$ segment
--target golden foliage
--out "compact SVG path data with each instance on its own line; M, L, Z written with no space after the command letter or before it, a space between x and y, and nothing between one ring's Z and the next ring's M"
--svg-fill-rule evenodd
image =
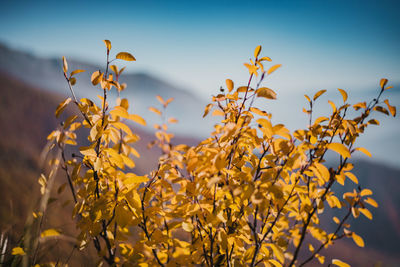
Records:
M235 88L232 80L226 79L227 92L221 91L205 109L204 116L210 113L223 116L209 137L193 147L185 145L172 145L173 134L168 132L168 124L178 122L173 118L166 118L165 111L172 99L165 100L157 95L162 108L151 107L150 110L161 117L163 123L155 125L155 140L149 145L158 147L162 152L157 169L144 176L138 176L130 170L135 166L132 156L140 156L133 147L138 137L126 123L129 119L144 126L144 119L128 111L128 99L122 99L112 108L106 100L107 92L113 85L119 91L118 77L121 73L115 65L110 66L115 75L108 75L108 60L106 70L94 72L91 79L93 85L101 84L104 91L101 108L88 98L75 102L82 116L69 118L63 129L54 131L48 138L63 152L66 145L76 145L76 130L82 126L88 129L88 146L79 148L81 155L63 161L75 201L74 217L80 230L77 242L81 250L93 242L101 259L111 265L142 266L148 265L177 266L203 265L208 266L255 266L261 263L265 266L301 266L316 258L322 264L326 259L318 253L342 237L350 237L360 246L365 246L362 238L351 231L347 221L350 216L358 217L360 212L372 220L372 215L365 207L364 202L376 208L378 204L370 197L372 190L359 188L339 196L332 189L336 183L344 184L348 178L357 184L359 179L350 172L353 167L349 160L356 149L370 156L369 150L354 147L357 138L363 134L385 88L387 80L382 79L379 96L368 104L360 103L353 106L347 104L348 93L339 88L344 104L338 106L330 101L332 113L316 119L308 128L291 132L282 124L273 124L269 113L253 106L255 98L276 99L276 92L266 87L259 87L271 73L282 65L276 64L264 71L264 64L272 60L268 57L260 57L261 45L254 50L255 58L244 64L250 72L249 84ZM337 229L329 233L320 223L327 205L335 209L342 209L346 212L341 218L333 217ZM330 150L337 153L337 166L329 168L325 165L325 155ZM313 103L327 90L320 90L311 98L306 96L311 109L306 111L311 121ZM116 58L131 61L136 59L127 52L117 53ZM67 99L57 108L56 115L60 115L71 99ZM360 114L350 119L346 113L351 107ZM300 247L309 247L309 253L299 258ZM395 109L385 100L391 115L395 116ZM339 260L332 260L334 265L349 266ZM111 50L111 42L105 40L107 51ZM64 72L68 72L64 63Z

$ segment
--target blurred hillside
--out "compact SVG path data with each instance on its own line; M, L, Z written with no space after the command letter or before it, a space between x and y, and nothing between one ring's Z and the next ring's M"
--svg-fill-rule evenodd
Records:
M207 104L205 100L188 91L163 81L146 73L123 73L120 80L121 83L125 82L129 86L121 93L121 97L127 97L130 101L130 111L145 117L148 122L149 130L154 123L159 123L159 118L148 111L148 107L160 105L154 96L159 95L166 99L173 97L174 101L169 106L167 112L168 116L174 117L179 120L180 124L172 125L171 129L178 133L194 135L198 137L203 136L208 133L212 126L212 120L202 120L204 108ZM65 79L61 70L62 64L61 59L47 59L38 57L26 52L14 50L5 46L0 43L0 71L13 76L19 80L36 87L44 89L50 92L66 95L69 93ZM77 69L82 69L87 71L77 75L77 82L74 87L77 98L96 96L100 91L98 87L91 86L90 77L94 71L104 68L72 59L67 59L70 71ZM115 90L112 90L108 96L111 103L115 102L117 96ZM135 62L128 63L120 60L112 63L122 67ZM192 121L200 121L194 125ZM93 100L98 101L98 97Z

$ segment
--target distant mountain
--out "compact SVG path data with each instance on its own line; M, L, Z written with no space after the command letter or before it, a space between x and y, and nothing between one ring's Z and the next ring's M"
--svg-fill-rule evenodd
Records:
M213 120L206 120L202 119L204 108L207 103L205 100L184 89L177 87L145 73L123 73L119 82L126 82L129 86L122 92L121 97L128 98L131 104L131 112L139 114L147 120L150 128L155 123L161 123L160 119L152 113L147 110L149 106L161 107L161 105L156 99L156 95L161 95L165 100L173 96L174 100L169 106L167 110L167 116L177 118L180 123L171 126L171 130L184 134L190 134L198 137L207 135L212 129ZM62 72L62 64L61 59L49 59L41 58L25 52L14 50L0 44L0 71L8 74L26 83L39 88L69 96L70 94ZM68 59L69 70L80 69L86 70L86 72L77 75L77 84L73 87L78 98L87 97L98 100L95 96L102 93L98 86L96 87L92 86L90 79L91 74L95 71L104 68L101 67L77 61L72 59ZM117 96L115 90L112 90L109 97L110 101L115 101Z

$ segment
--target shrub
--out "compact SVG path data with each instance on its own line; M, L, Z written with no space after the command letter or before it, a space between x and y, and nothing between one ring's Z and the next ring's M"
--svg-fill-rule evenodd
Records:
M372 116L376 111L395 116L396 110L387 100L381 101L382 93L388 89L386 79L381 80L378 96L367 104L363 102L352 105L347 102L347 93L339 88L344 102L339 105L329 101L333 111L328 115L313 119L315 102L326 90L318 91L312 98L306 95L309 107L305 112L310 120L309 127L291 132L282 124L271 124L271 114L253 105L256 98L263 98L267 101L276 99L276 92L261 85L280 65L267 66L272 59L260 56L261 46L255 48L253 60L244 64L250 73L247 85L237 87L232 80L226 79L226 85L205 109L204 117L208 114L222 117L209 137L196 146L172 145L173 134L168 132L168 123L177 122L172 118L157 127L155 144L162 152L157 169L142 177L134 173L135 163L131 156L140 157L133 144L139 139L127 122L145 125L145 120L139 116L128 112L129 101L119 97L115 106L111 106L107 99L110 90L123 91L127 85L118 83L123 69L111 64L115 59L135 61L135 57L125 52L119 53L110 61L111 43L106 39L107 66L104 72L96 70L90 78L94 86L100 86L103 92L101 107L89 99L77 99L74 93L75 75L84 70L68 71L67 61L63 57L63 72L72 95L57 107L56 116L60 115L69 103L75 104L81 114L71 116L63 122L63 127L50 133L48 139L61 154L59 163L65 172L75 205L73 215L80 232L76 241L81 250L93 244L100 258L110 265L142 266L152 265L251 266L302 266L316 258L323 265L325 258L319 253L343 237L352 238L357 245L363 247L363 239L350 229L348 218L363 215L372 220L370 208L379 206L371 197L371 190L357 186L359 179L351 172L354 165L348 161L354 153L371 154L364 148L356 147L356 140L370 124L379 124ZM87 128L89 145L79 147L80 154L69 156L64 147L77 145L75 131L82 127ZM331 215L325 212L328 208L341 209L340 218L334 216L335 230L329 231L320 222ZM354 190L338 197L332 189L335 184L343 185L349 178L354 184ZM171 99L165 100L158 97L164 109L149 108L162 117ZM336 164L330 168L325 159L327 153L336 153ZM348 112L354 109L357 114L354 118L349 118ZM348 266L339 260L332 260L334 265Z

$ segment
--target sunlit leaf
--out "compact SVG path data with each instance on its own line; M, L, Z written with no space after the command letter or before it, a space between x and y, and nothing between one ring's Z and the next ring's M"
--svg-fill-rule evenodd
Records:
M261 45L258 45L255 49L254 53L254 57L257 58L258 57L260 53L262 48Z
M126 177L123 181L123 183L127 185L132 184L141 183L145 182L149 180L149 178L144 176L137 176L136 174L132 173L128 173L124 176Z
M185 230L187 232L192 232L194 228L193 224L189 222L182 222L182 226L183 230Z
M72 76L79 73L85 72L85 70L79 69L72 71L70 75L71 76Z
M144 126L146 126L146 121L140 116L136 114L129 114L129 117L128 118L133 121Z
M68 69L68 66L66 58L64 56L62 57L63 65L63 72L66 73L67 73Z
M334 151L339 154L344 158L350 158L351 156L351 155L347 147L344 145L340 143L331 143L327 145L327 148Z
M358 184L358 180L357 178L353 173L349 172L345 172L345 176L346 176L355 183Z
M148 107L149 111L156 113L156 114L161 116L161 114L162 114L160 110L154 107L149 107L149 109Z
M72 100L71 98L68 98L66 99L58 105L58 106L55 112L55 116L58 118L62 112L63 112L66 107Z
M370 220L374 219L373 218L372 214L368 209L364 208L359 208L360 213L361 213L365 216Z
M101 79L103 74L99 71L95 71L91 76L91 81L93 85L98 85L96 84L100 83Z
M44 230L40 235L42 238L47 237L51 237L60 235L60 234L57 230L53 229L46 229L48 230Z
M124 60L127 61L136 61L135 57L129 53L127 52L121 52L117 54L116 57L118 59Z
M338 88L338 89L342 96L343 100L343 102L346 102L348 97L347 92L345 90L341 89Z
M269 259L268 261L276 267L282 267L282 264L279 262L273 259Z
M169 117L168 122L172 124L173 123L178 123L178 120L174 118L170 118Z
M257 91L256 92L258 97L263 97L269 99L276 99L276 93L271 89L264 87L257 89Z
M334 264L340 267L351 267L350 265L342 261L337 259L333 259L332 262L332 264Z
M396 108L397 107L393 106L390 105L388 100L386 99L384 102L387 106L392 116L395 117L396 115Z
M373 199L369 197L365 199L364 198L364 202L376 208L378 207L378 203Z
M270 68L268 69L267 73L270 74L276 70L280 67L281 67L281 64L278 64L274 65Z
M270 57L263 57L259 59L260 63L262 61L270 61L271 62L272 61Z
M364 241L360 236L353 232L352 234L352 238L356 244L360 247L364 247L365 243L364 245Z
M213 104L209 103L211 104L208 104L205 108L204 114L203 115L203 119L206 115L207 117L207 115L213 106Z
M327 90L324 89L319 91L314 95L313 99L314 101L327 91Z
M360 192L360 196L364 196L371 195L373 194L372 190L368 189L364 189Z
M111 65L110 68L117 76L118 74L118 67L115 65Z
M111 42L108 40L103 40L103 41L105 44L108 51L112 50L111 49Z
M229 92L231 92L233 90L234 86L234 84L232 80L228 79L226 79L226 85Z
M385 108L381 106L376 106L372 109L377 111L383 113L387 115L389 115L389 111Z
M372 157L372 155L367 149L362 147L359 147L354 149L357 150L361 152L370 157Z
M11 254L14 255L24 255L26 254L24 250L22 249L24 248L18 247L14 247L12 250Z

